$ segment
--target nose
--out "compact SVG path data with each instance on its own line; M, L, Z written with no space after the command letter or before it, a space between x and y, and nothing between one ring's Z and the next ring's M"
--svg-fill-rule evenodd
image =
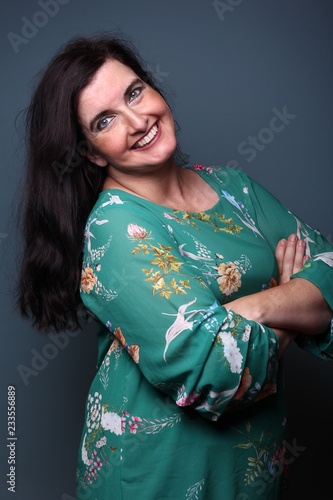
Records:
M126 120L131 133L143 132L146 130L148 123L148 118L138 111L132 109L128 109L126 115Z

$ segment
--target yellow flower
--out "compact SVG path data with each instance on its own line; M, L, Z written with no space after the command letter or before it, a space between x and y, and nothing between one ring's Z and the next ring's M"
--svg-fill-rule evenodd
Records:
M95 275L92 268L89 266L82 270L81 277L81 288L84 293L88 293L89 294L90 292L94 287L97 281L97 277Z
M232 262L228 262L227 264L222 263L216 268L218 272L219 276L217 280L220 289L223 294L227 296L231 295L231 293L236 292L241 285L241 274L236 265Z

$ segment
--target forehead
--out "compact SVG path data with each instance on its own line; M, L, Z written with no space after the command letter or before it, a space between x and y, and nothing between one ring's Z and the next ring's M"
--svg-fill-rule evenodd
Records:
M79 96L78 103L78 119L85 125L87 121L91 118L91 115L103 109L115 106L123 99L124 93L128 86L137 76L132 69L118 61L113 59L109 59L99 68L92 80L82 91Z

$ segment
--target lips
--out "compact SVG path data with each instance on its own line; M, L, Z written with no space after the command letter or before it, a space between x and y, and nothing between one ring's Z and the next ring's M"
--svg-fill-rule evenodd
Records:
M150 144L156 136L158 132L158 127L157 123L155 123L150 130L146 136L145 136L134 144L135 145L131 147L134 149L139 149L144 147Z

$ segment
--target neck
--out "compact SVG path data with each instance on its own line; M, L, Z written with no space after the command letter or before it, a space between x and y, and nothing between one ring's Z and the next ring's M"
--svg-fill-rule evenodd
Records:
M133 172L124 172L109 166L108 175L104 184L104 189L121 189L130 193L148 200L160 205L183 211L203 211L208 209L215 205L219 198L218 194L195 172L191 170L182 168L177 165L172 157L168 162L162 166Z
M131 171L127 172L116 169L111 166L108 169L108 174L104 184L104 189L109 189L116 188L121 189L159 204L171 205L176 200L180 200L184 198L183 187L183 169L177 165L172 157L163 166L148 168L143 171Z

